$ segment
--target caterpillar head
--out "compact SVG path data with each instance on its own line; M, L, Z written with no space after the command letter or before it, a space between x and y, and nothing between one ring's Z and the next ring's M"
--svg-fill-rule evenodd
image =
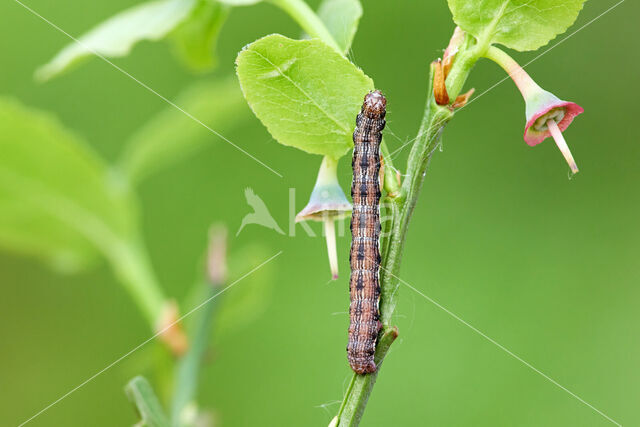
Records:
M363 111L366 115L383 117L385 113L386 109L386 99L380 91L376 90L368 93L364 98Z

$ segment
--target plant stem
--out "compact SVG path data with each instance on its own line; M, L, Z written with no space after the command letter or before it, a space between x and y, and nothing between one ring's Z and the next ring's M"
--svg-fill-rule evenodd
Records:
M394 228L388 250L384 257L381 275L381 320L384 325L389 325L397 303L397 294L399 282L393 278L399 274L401 258L410 220L416 204L426 173L431 158L439 143L440 136L445 125L453 117L453 113L449 108L436 105L431 87L430 87L425 112L418 136L409 156L407 166L407 178L402 186L401 195L397 202L401 204L399 211L398 219L394 221ZM430 76L432 82L433 68Z
M452 67L446 79L446 86L449 97L453 100L459 95L472 69L478 60L486 55L488 51L492 48L490 42L493 35L493 26L491 26L477 39L469 34L465 34L465 38L460 47Z
M211 337L212 322L218 300L213 300L206 303L194 321L192 334L190 334L190 347L188 351L180 360L177 367L173 398L171 412L171 422L172 426L177 427L184 425L184 413L185 409L194 399L196 394L201 363ZM217 288L213 288L208 282L200 286L208 290L205 294L203 300L210 298L217 292Z
M207 279L197 283L195 288L200 296L197 300L205 301L204 305L200 311L194 315L190 337L191 346L188 351L179 361L176 371L171 416L172 426L177 427L193 424L193 420L188 420L186 408L192 403L196 404L195 400L201 363L211 337L212 324L216 306L219 302L219 298L214 301L214 296L219 294L227 279L227 229L220 225L215 225L210 228L209 237L209 244L206 257L206 263Z
M380 369L378 361L382 362L393 340L388 338L388 332L391 328L390 324L397 303L399 283L396 278L399 272L403 248L410 220L418 198L430 160L438 145L440 136L444 127L453 116L453 111L447 106L436 105L433 92L433 83L434 67L432 64L426 107L419 132L408 159L407 176L399 193L394 197L387 196L385 201L389 203L392 214L391 235L382 240L381 289L380 312L384 329L377 346L375 355L378 371L372 374L362 375L354 374L339 411L338 416L338 427L354 427L359 424ZM468 53L471 43L468 39L459 50L457 61L461 58L464 63L458 67L453 81L446 80L458 92L450 97L454 99L461 90L473 66L479 57L476 53ZM456 63L452 69L456 69Z
M378 371L364 376L358 375L353 376L348 388L347 395L353 395L355 400L343 400L342 404L339 410L338 416L340 420L340 426L357 426L366 406L370 394L377 378ZM390 347L398 335L398 331L396 327L384 327L379 340L374 357L375 365L380 366Z
M158 284L145 249L137 239L131 239L131 241L119 242L107 255L116 274L144 315L152 329L156 328L165 306L166 299L162 290Z
M343 53L335 40L322 21L304 0L268 0L273 4L281 8L287 13L299 24L301 28L313 38L318 38L334 49L343 56Z

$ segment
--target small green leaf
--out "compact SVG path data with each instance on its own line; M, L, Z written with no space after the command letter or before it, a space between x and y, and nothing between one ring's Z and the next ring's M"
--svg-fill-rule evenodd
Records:
M121 167L134 183L142 180L150 175L183 159L209 143L220 142L220 138L173 106L168 106L140 129L129 139L120 162ZM216 81L207 81L194 84L177 97L175 104L211 128L223 134L248 117L250 113L236 79L233 76Z
M141 418L140 422L136 424L136 427L169 427L170 423L164 412L159 400L147 379L141 376L136 376L125 386L125 391L129 399L136 407L138 413Z
M362 7L359 0L323 0L318 9L318 15L334 38L340 48L344 52L348 52L355 36L362 13Z
M93 54L97 54L107 57L119 57L126 56L135 44L143 40L160 40L179 25L184 20L190 16L197 3L196 0L160 0L140 4L113 16L68 45L62 50L49 62L36 71L36 77L40 80L47 80L57 75L79 60Z
M200 0L197 7L193 11L190 17L179 25L170 36L178 54L189 66L195 70L200 71L211 69L216 65L215 46L221 29L228 16L229 8L213 0Z
M122 188L118 188L116 176L111 174L103 162L82 141L65 129L51 116L25 107L14 101L0 98L0 199L0 246L11 251L38 257L63 270L75 271L98 257L99 252L108 252L118 245L121 240L131 235L135 225L135 203Z
M271 296L274 271L274 264L267 264L242 279L242 283L232 287L221 296L221 300L218 306L215 323L215 336L225 335L241 329L257 319L266 311ZM227 283L231 284L266 259L269 255L269 251L259 244L251 244L231 253L228 260L230 277Z
M355 124L355 119L366 93L374 88L373 81L354 65L320 40L294 40L275 34L255 41L240 52L236 61L238 75L244 95L254 112L277 141L284 145L292 146L311 153L331 156L336 159L344 155L352 146L352 134Z
M520 51L535 50L545 45L556 36L565 32L575 21L586 0L448 0L449 7L452 12L454 20L461 28L477 37L487 37L491 43L499 43L510 48Z

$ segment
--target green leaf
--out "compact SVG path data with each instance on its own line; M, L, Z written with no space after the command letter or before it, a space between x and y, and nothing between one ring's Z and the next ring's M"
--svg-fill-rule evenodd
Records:
M197 7L193 11L190 17L177 27L170 36L178 54L188 65L195 70L200 71L211 69L216 65L215 46L221 29L228 16L229 8L213 0L200 0Z
M131 235L135 224L135 205L122 188L117 186L117 179L97 156L77 137L65 129L51 116L25 107L14 101L0 98L0 197L0 247L18 253L36 256L63 270L74 271L87 265L92 260L96 259L100 251L108 252L118 245L122 237Z
M215 323L215 334L216 338L233 332L243 328L260 317L266 310L271 297L274 272L274 265L269 263L242 279L241 283L228 289L220 298ZM271 255L265 247L258 244L253 244L239 249L230 254L228 260L230 276L228 281L229 285L234 282L261 263Z
M534 50L545 45L558 35L564 33L575 21L586 0L448 0L449 7L452 12L454 20L460 27L478 38L487 36L489 43L499 43L510 48L520 51Z
M137 376L130 381L124 389L130 401L135 404L137 411L142 420L135 426L144 427L169 427L170 424L164 412L159 400L147 379L141 376Z
M325 25L343 52L348 52L355 36L362 13L362 7L359 0L323 0L318 9L318 15Z
M153 118L134 134L129 140L120 162L121 167L133 182L137 182L162 169L170 166L212 142L221 143L220 138L173 106L169 106ZM176 98L175 104L211 128L224 134L250 115L236 79L232 76L220 80L195 83Z
M96 259L96 254L91 244L82 236L68 233L65 225L55 221L42 222L38 220L39 213L32 211L23 205L7 199L6 195L0 189L0 248L23 255L34 255L40 257L54 269L62 273L72 273L86 268L95 263Z
M57 75L81 59L94 54L98 54L105 57L119 57L126 56L135 44L143 40L160 40L179 25L184 20L190 16L197 3L197 0L160 0L140 4L117 14L102 23L64 48L49 62L36 71L36 79L47 80Z
M238 75L244 95L254 112L277 141L284 145L292 146L310 153L327 155L337 159L345 154L352 146L352 134L355 124L355 119L366 93L374 88L373 81L347 59L319 40L294 40L275 34L255 41L240 52L236 61Z

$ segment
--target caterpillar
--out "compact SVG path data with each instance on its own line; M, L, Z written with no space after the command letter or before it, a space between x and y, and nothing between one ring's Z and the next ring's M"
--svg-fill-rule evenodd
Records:
M381 227L379 202L381 194L379 181L381 132L385 126L386 100L380 91L372 91L365 96L362 108L356 119L356 126L353 136L354 148L352 161L353 177L351 189L353 208L350 228L352 235L350 255L350 323L347 350L348 360L352 370L359 374L374 373L377 368L373 358L378 336L382 327L379 310L380 288L379 277L380 259L379 240Z

